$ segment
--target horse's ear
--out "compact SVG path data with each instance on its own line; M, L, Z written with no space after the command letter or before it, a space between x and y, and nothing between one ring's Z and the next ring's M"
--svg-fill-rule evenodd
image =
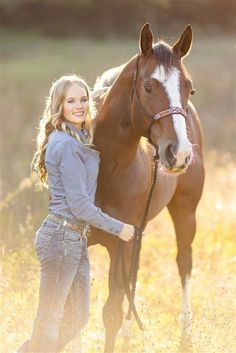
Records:
M174 52L181 58L187 55L189 52L191 48L192 40L192 28L189 24L185 29L178 41L174 44L173 49Z
M152 46L153 42L153 34L151 30L150 29L149 23L146 23L142 28L140 32L140 38L139 42L140 48L141 53L145 56L148 56L153 50Z

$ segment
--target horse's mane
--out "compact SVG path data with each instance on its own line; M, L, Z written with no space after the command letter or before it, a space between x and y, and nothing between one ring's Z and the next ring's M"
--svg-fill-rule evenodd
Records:
M157 57L159 62L164 66L166 70L169 70L171 67L176 65L177 61L177 56L173 51L170 45L168 45L165 41L161 40L154 44L153 48L155 56ZM123 69L125 65L126 64L121 64L123 65L109 69L102 74L102 75L97 77L94 87L94 90L100 89L106 87L110 87Z
M118 76L122 70L124 68L125 64L123 64L117 67L111 68L105 71L102 75L97 77L94 87L94 90L98 90L105 87L110 87Z

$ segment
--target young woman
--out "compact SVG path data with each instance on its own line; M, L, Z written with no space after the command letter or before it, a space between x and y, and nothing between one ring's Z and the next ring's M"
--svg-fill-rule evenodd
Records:
M48 186L50 194L49 214L36 234L35 247L41 266L41 276L38 308L33 327L31 338L22 345L18 352L59 352L84 326L88 320L89 310L89 263L87 249L87 238L89 226L97 227L118 237L125 241L131 240L134 234L134 227L111 217L94 205L97 178L99 166L99 154L92 146L93 133L91 123L94 113L94 109L90 91L86 83L76 75L62 77L52 84L39 130L35 155L33 160L33 164L39 174L38 187Z

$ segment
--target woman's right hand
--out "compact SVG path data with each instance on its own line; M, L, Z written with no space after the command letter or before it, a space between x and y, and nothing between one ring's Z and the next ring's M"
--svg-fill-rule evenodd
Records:
M123 228L120 234L119 233L119 238L126 242L132 240L134 236L135 230L134 226L129 224L127 224L125 223Z

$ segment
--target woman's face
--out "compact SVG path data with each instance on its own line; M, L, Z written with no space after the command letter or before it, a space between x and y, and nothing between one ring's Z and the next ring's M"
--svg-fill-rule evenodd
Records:
M63 105L63 113L64 117L67 121L71 123L77 128L81 128L82 123L84 122L89 108L89 103L86 91L83 87L75 83L71 85L66 94Z

